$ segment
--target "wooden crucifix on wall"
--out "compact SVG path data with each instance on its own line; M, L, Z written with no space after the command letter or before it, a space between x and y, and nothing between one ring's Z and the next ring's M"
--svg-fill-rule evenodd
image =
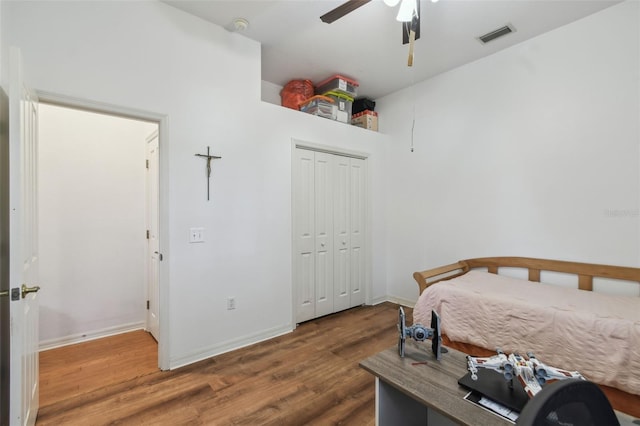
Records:
M223 158L219 156L214 156L210 155L210 148L211 147L207 146L207 153L205 154L197 154L197 153L194 155L203 158L207 160L206 166L207 180L207 199L209 202L210 196L210 187L211 165L211 160L215 159L219 159Z

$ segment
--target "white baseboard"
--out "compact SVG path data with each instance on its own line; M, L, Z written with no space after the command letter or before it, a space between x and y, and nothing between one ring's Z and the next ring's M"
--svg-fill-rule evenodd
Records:
M134 323L130 323L82 333L47 340L39 342L39 351L44 351L64 346L85 342L101 338L133 331L143 329L145 328L145 322L138 322Z
M371 304L374 305L381 304L379 303L389 302L393 303L407 307L413 308L415 305L416 301L408 300L409 299L400 298L392 296L386 296L374 299L373 299Z
M196 352L180 356L170 359L169 369L173 370L205 359L248 346L286 334L292 332L293 328L291 324L284 325L286 326L277 327L252 335L244 336L240 338L230 340L221 344L204 348Z

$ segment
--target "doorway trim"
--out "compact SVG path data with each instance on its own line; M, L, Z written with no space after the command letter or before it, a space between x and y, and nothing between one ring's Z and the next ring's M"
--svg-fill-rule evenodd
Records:
M170 370L170 331L169 311L170 306L169 291L170 287L169 272L170 247L168 243L169 239L169 208L170 204L169 195L169 159L167 154L169 150L168 116L163 114L68 96L39 90L35 90L41 102L54 105L127 118L157 123L159 135L158 141L160 149L159 166L159 203L160 249L163 259L159 264L159 300L160 324L158 348L158 365L161 370Z

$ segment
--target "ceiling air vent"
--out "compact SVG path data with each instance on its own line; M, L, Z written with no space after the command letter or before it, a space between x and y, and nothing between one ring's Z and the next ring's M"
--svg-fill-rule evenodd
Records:
M516 32L512 25L509 24L478 37L478 40L484 44L513 32Z

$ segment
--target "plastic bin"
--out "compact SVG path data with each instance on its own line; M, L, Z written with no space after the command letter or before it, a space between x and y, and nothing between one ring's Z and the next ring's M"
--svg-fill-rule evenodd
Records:
M330 91L322 94L334 100L336 107L336 120L345 123L351 123L352 115L352 107L354 98L345 94L338 92L334 91Z
M300 104L300 110L303 112L322 117L331 119L336 121L337 112L337 108L333 99L329 97L320 95L316 95L308 99Z
M348 78L340 75L335 75L321 82L316 85L316 93L320 94L328 92L333 91L345 94L353 98L357 97L357 89L359 85L357 81Z

